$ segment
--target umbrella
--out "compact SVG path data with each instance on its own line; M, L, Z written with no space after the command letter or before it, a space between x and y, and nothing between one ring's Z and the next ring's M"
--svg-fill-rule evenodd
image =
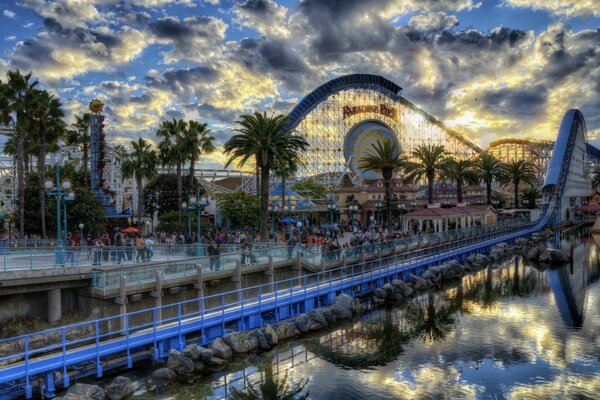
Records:
M129 226L131 227L127 227L121 230L122 233L137 233L140 231L137 228L133 227Z
M295 223L299 222L295 219L291 218L284 218L279 220L281 221L279 222L287 224Z

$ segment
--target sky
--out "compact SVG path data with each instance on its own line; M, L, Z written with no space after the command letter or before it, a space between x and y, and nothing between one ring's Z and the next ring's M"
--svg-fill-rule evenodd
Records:
M0 80L9 69L31 72L44 86L60 97L69 118L87 111L87 103L96 97L105 103L108 140L125 145L137 137L155 138L155 130L160 121L171 118L197 119L208 122L219 145L226 141L238 115L255 110L267 110L286 114L305 94L334 77L352 73L380 74L403 87L403 96L483 147L493 140L510 137L538 139L554 139L563 114L570 108L580 108L586 119L590 141L600 146L600 0L209 0L0 0ZM219 151L202 159L206 168L223 166L224 155Z

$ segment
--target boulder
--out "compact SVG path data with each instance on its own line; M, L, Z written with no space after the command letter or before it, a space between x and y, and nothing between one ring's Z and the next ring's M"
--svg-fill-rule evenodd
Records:
M233 354L232 350L221 338L217 338L208 345L209 349L213 350L215 356L219 358L226 359L231 358Z
M421 277L423 279L427 279L432 280L436 279L436 275L431 269L427 269L429 270L425 271Z
M270 350L272 346L270 345L265 336L264 332L260 329L258 329L253 332L253 333L256 337L258 342L258 347L262 350Z
M427 281L423 279L420 279L414 283L413 288L416 290L425 290L429 289L431 285Z
M337 321L337 317L335 312L334 312L332 307L323 307L325 308L321 308L321 310L326 320L329 325L333 324Z
M544 251L544 249L539 247L540 246L537 246L533 247L524 249L524 254L526 259L529 260L537 260L542 252Z
M386 283L382 288L384 290L385 290L388 296L393 294L393 289L394 289L390 283Z
M154 381L159 381L163 382L175 380L177 376L176 372L169 368L165 367L158 369L152 373L151 378Z
M402 293L404 297L409 297L413 294L414 290L411 287L407 286L403 288Z
M191 344L187 346L186 346L183 351L183 355L189 358L194 361L198 360L200 356L200 346L199 346L195 344Z
M295 325L298 330L303 333L305 333L309 332L310 318L304 313L300 313L295 320Z
M396 291L389 299L396 302L404 300L404 296L401 291Z
M211 349L199 346L198 349L198 355L199 353L198 359L205 363L207 362L215 356L215 351Z
M310 319L315 322L321 325L321 328L325 327L329 324L328 323L323 313L320 309L311 309L307 314Z
M406 285L404 281L399 279L394 279L391 283L393 287L401 289L402 288Z
M570 256L566 253L560 250L554 249L545 249L540 255L538 259L539 262L548 264L559 265L566 263L570 261Z
M332 306L332 311L335 315L337 319L343 320L344 319L348 319L352 318L352 312L350 309L337 305L334 304L333 308Z
M179 351L175 349L171 349L167 361L167 366L176 372L178 376L185 378L191 377L194 372L194 365L193 361L189 358L185 356Z
M111 400L120 400L124 399L133 394L134 390L133 384L130 378L119 376L114 379L105 389L107 397Z
M204 369L205 365L203 361L199 360L195 360L194 362L193 360L194 370L196 372L202 372Z
M56 397L52 400L90 400L90 397L76 394L68 393L65 396L61 397Z
M67 395L73 395L80 396L88 398L92 400L104 400L106 396L106 391L99 386L80 383L77 383L68 389Z
M272 326L277 336L277 338L282 340L290 338L299 335L300 333L293 322L280 322Z
M339 308L343 308L347 309L351 312L355 311L354 308L354 301L353 297L350 296L345 294L340 294L340 295L336 297L336 299L334 303L334 307L336 306Z
M223 369L227 366L227 361L217 357L212 357L205 365L205 369L212 372L217 371L219 371Z
M223 340L235 353L240 354L245 354L254 350L258 347L258 341L257 337L249 332L232 332L234 333L229 333L223 336Z
M271 325L267 324L263 329L263 333L264 333L266 339L270 346L274 346L278 344L278 338L277 334Z
M388 296L388 292L385 290L381 288L376 288L374 291L374 296L379 299L386 299Z

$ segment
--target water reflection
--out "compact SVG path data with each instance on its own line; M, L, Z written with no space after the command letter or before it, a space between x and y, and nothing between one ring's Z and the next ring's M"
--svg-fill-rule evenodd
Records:
M202 384L180 393L179 398L221 399L241 391L258 397L236 397L241 398L281 398L290 391L297 390L293 395L317 399L495 398L597 398L600 387L600 286L596 281L600 275L600 262L596 238L555 243L565 249L572 247L573 263L562 268L543 270L518 258L508 260L497 266L464 278L459 284L442 292L423 295L400 307L380 309L358 322L345 325L325 334L304 338L285 349L266 354Z

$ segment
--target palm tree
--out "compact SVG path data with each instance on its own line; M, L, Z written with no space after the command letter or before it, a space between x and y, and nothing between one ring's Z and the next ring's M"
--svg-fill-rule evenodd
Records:
M224 144L224 153L230 156L225 168L235 160L241 168L251 158L256 159L256 166L260 173L261 180L260 185L260 237L262 241L267 241L268 235L268 229L267 225L270 173L276 161L289 160L297 163L301 162L301 153L308 148L308 143L303 137L292 135L287 126L289 122L289 117L282 115L267 116L266 112L255 112L251 115L242 115L236 123L241 127L234 129L236 133Z
M38 85L38 81L30 81L32 73L23 75L18 71L8 71L7 75L8 79L7 83L0 82L0 123L6 125L15 122L15 153L17 177L17 200L19 212L19 236L24 238L25 214L25 207L23 206L25 201L25 139L27 132L26 103L27 95ZM13 113L16 117L16 121L13 120Z
M514 200L515 208L519 208L519 186L521 182L531 185L535 185L538 180L537 175L537 171L534 165L528 161L524 160L516 160L505 164L502 182L505 184L513 183L514 187Z
M188 124L182 119L177 120L173 119L172 121L166 120L161 123L157 131L157 136L162 139L159 147L160 159L163 165L167 165L176 166L177 186L178 204L181 205L183 197L182 192L182 167L187 158L187 152L185 147L184 134ZM181 221L181 210L179 210L179 218Z
M439 176L443 170L447 159L448 154L443 145L431 144L421 144L411 151L411 158L417 159L417 162L409 162L406 166L407 175L406 180L413 180L425 177L428 183L428 203L433 204L433 186L435 178Z
M384 180L386 208L386 224L389 230L391 226L392 212L391 207L392 199L391 180L394 173L403 168L406 164L406 160L401 156L400 151L397 145L389 139L385 139L382 143L379 139L376 143L371 144L372 149L369 149L360 160L360 168L367 170L380 171Z
M34 135L38 150L37 165L39 184L38 190L40 203L41 227L42 236L46 239L45 201L46 195L44 184L45 182L46 156L50 146L57 144L59 138L64 134L65 126L63 119L65 115L60 100L47 92L46 90L32 90L28 96L28 109L29 119L33 124L33 130L29 133Z
M489 153L484 153L475 161L475 166L480 180L481 180L485 183L487 194L487 203L489 206L492 202L492 184L494 180L502 181L505 170L503 163Z
M534 186L528 186L521 190L521 201L526 204L526 208L532 209L536 208L537 199L541 198L541 193L538 187Z
M457 197L457 203L463 203L463 186L465 185L472 184L477 182L477 173L471 160L457 160L453 158L449 158L445 164L443 174L444 178L456 183Z
M90 140L89 133L91 118L91 113L84 113L80 116L75 114L75 121L72 125L75 129L67 131L66 144L70 146L78 146L82 152L82 173L85 182L87 182L88 176L89 150Z
M281 178L281 210L283 210L285 198L286 188L286 182L295 177L297 173L298 169L298 163L293 162L290 160L276 160L273 166L273 172L275 176Z
M132 152L127 155L121 167L123 178L129 178L134 177L136 182L136 187L138 194L138 225L141 224L143 197L143 180L149 181L157 175L158 158L156 153L152 148L150 144L146 142L143 138L139 138L137 142L131 141Z
M197 121L190 120L187 125L187 128L184 132L183 143L184 141L184 149L188 152L187 156L190 163L189 172L190 188L193 188L194 178L194 171L195 163L201 155L209 154L215 151L216 149L214 145L214 137L210 135L211 131L208 127L206 123L200 123Z

